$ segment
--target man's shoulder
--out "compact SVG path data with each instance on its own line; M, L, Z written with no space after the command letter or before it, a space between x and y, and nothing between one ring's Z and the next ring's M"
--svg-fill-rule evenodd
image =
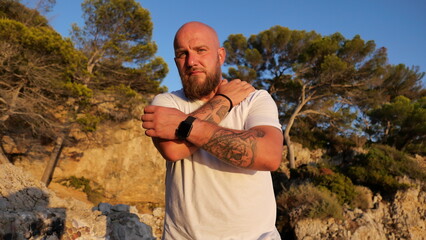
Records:
M263 89L256 89L254 92L254 94L261 95L266 95L270 96L269 92Z
M252 101L262 98L272 98L270 94L266 90L260 89L256 89L256 90L249 94L247 98L246 99L246 100L251 101Z
M163 103L166 103L171 101L176 102L186 102L188 101L182 89L181 89L179 90L178 90L170 92L162 93L155 96L152 102L153 105L163 105Z
M180 99L186 100L186 99L183 89L178 89L180 90L177 90L169 92L161 93L155 96L155 98L168 98L173 97L171 98L175 97L182 98Z

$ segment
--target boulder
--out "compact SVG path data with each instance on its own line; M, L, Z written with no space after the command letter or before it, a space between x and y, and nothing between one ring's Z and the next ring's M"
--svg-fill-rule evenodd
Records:
M122 204L113 205L106 203L102 203L94 208L83 202L70 198L66 199L62 199L56 196L54 192L45 187L40 181L36 180L30 175L14 165L8 163L6 164L0 164L0 239L79 239L133 239L150 240L157 239L152 235L152 231L150 226L140 221L136 208Z

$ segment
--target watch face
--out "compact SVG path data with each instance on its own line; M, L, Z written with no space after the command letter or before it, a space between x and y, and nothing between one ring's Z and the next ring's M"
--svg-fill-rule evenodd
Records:
M177 130L177 135L179 139L185 139L189 136L189 132L192 127L192 124L184 121L182 121Z
M192 130L192 124L195 119L194 117L190 116L186 119L187 120L181 122L178 127L176 131L176 135L178 138L178 139L182 140L186 139L189 135L191 130Z

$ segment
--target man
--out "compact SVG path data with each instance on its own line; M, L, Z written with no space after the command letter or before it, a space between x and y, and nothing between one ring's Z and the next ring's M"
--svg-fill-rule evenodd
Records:
M225 60L226 54L225 49L221 47L216 32L209 26L199 22L190 22L183 25L177 32L174 40L175 62L181 78L183 90L158 95L154 99L152 105L145 108L145 113L141 118L147 135L153 138L155 146L167 161L166 184L166 212L163 239L281 239L275 227L276 207L270 172L277 169L281 160L283 138L276 105L268 93L263 90L256 90L248 83L238 80L229 81L221 79L221 66Z

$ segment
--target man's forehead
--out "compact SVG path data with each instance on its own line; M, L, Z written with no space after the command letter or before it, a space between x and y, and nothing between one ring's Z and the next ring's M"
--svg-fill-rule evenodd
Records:
M210 48L219 47L216 41L213 39L203 35L199 35L200 37L192 35L190 38L182 39L184 38L178 38L175 42L174 47L176 51L178 50L191 49L195 49L199 48L204 47Z
M209 26L202 23L196 22L192 22L182 26L178 31L175 36L174 45L176 49L179 45L186 44L197 45L201 44L210 45L217 45L219 48L219 41L216 32Z

